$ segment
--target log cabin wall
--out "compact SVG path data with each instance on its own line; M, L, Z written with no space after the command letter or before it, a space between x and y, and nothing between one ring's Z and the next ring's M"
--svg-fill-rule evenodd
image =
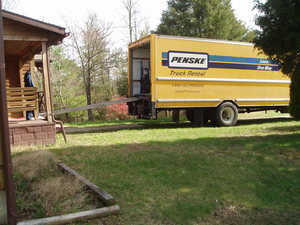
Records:
M24 81L25 73L28 71L30 71L30 60L25 60L27 61L21 60L19 62L19 69L20 67L19 74L19 78L21 85L20 87L24 87L25 85Z
M6 69L5 67L6 75L6 87L9 88L17 87L21 87L21 85L19 73L19 57L17 56L12 56L6 55L5 59ZM24 112L13 112L8 114L9 118L19 118L24 116L23 113Z
M20 87L20 80L18 76L19 72L19 60L18 56L6 56L5 59L5 63L6 69L5 67L6 77L6 86L7 88L16 87Z

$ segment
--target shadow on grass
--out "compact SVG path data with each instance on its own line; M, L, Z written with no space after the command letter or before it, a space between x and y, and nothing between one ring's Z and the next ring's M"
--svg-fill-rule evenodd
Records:
M140 125L139 127L135 127L131 126L134 124L128 124L128 126L126 129L126 124L121 125L121 127L116 123L112 122L111 125L106 125L107 129L101 126L98 126L99 130L95 130L98 128L96 127L90 127L91 129L88 133L93 133L102 132L100 133L114 132L120 130L128 129L132 130L151 129L163 129L190 128L194 127L196 128L200 127L192 124L193 123L188 122L184 122L176 123L168 121L155 121L151 123L153 121L150 121L146 123L142 122L137 122L136 125ZM264 118L250 119L246 119L238 120L236 126L241 126L253 124L253 125L257 124L270 123L284 122L291 121L293 120L291 118L281 117L279 117L274 118ZM85 130L89 127L82 127L84 128L74 128L77 130L74 132L74 131L69 133L69 134L74 133L86 133L88 132ZM215 127L212 123L208 122L210 123L205 124L204 127Z
M300 131L300 125L296 126L298 125L294 126L282 127L278 127L268 128L272 131L276 131L285 133L290 132L295 132Z
M194 224L208 220L210 224L300 224L300 134L239 137L184 139L170 142L166 141L153 141L144 143L128 144L119 144L107 146L91 145L71 146L53 150L62 160L117 198L123 208L123 212L120 216L124 224L139 224L146 219L151 224ZM232 207L240 208L244 214L237 212L228 217L223 215L215 217L221 209L231 211ZM270 221L270 217L279 221Z
M287 117L275 117L271 118L258 118L244 119L238 120L237 125L243 125L256 124L271 123L284 122L291 121L294 119Z

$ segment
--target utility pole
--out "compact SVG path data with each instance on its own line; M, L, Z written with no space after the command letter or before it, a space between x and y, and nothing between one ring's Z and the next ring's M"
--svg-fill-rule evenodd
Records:
M2 4L2 1L0 0L0 101L0 151L1 149L0 156L0 224L16 225L16 205L14 187L12 173L12 167L10 147L9 136L8 118L6 96L6 88L5 65L4 52L3 29Z

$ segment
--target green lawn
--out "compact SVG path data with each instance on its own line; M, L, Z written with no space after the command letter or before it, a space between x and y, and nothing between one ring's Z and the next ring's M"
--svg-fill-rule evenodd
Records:
M105 126L116 125L135 124L150 125L164 124L168 124L172 121L172 117L161 117L157 120L133 119L122 120L104 121L88 121L73 123L65 123L65 126L84 128L86 127ZM274 111L268 111L266 112L255 112L251 113L239 114L239 118L241 119L260 118L266 118L283 117L287 117L290 115L286 113L282 114ZM188 122L184 114L185 113L181 113L180 122Z
M43 148L54 152L59 159L114 196L122 209L120 214L99 220L81 223L85 224L224 224L300 224L300 123L287 119L274 119L242 121L236 126L219 128L212 127L196 128L187 123L179 124L171 124L168 120L156 121L153 126L149 121L144 129L134 129L100 133L93 133L68 135L69 143L65 144L60 134L56 145ZM37 147L29 148L14 148L14 152L41 149Z

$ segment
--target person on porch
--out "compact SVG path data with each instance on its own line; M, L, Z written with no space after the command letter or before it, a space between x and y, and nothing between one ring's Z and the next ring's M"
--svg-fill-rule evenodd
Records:
M28 70L25 74L24 79L25 87L34 87L34 84L32 78L30 70L29 72ZM34 120L34 111L26 111L26 120Z

